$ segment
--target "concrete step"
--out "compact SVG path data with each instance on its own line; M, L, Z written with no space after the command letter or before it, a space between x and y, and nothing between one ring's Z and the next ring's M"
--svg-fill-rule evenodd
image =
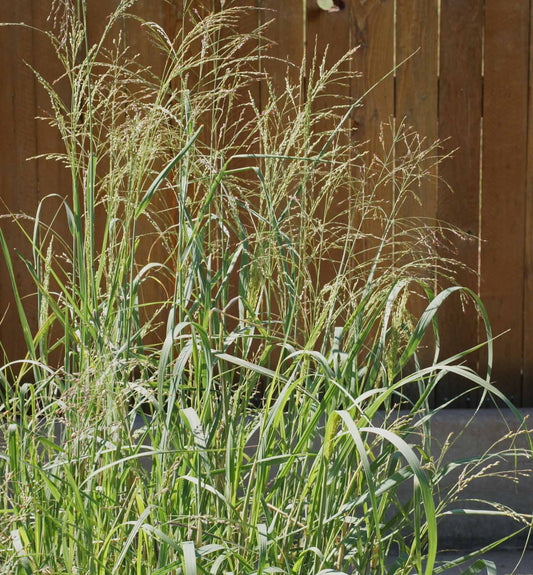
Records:
M488 552L482 558L495 564L497 575L533 575L533 550L513 549L505 549ZM449 551L438 554L438 561L451 561L460 557L467 555L469 551ZM444 573L454 575L458 575L462 573L468 568L466 564L460 567L452 568ZM480 573L485 573L488 571L484 570Z

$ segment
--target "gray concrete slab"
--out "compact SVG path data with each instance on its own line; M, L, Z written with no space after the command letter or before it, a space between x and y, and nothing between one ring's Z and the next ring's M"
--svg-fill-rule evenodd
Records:
M513 434L520 426L520 422L509 410L483 409L476 414L471 410L443 410L432 419L432 432L433 436L432 453L435 457L447 445L444 462L464 459L491 452L502 452L513 446L523 448L522 457L518 460L504 455L488 460L486 465L474 468L473 475L477 473L486 476L475 478L463 486L458 480L459 473L451 475L447 483L457 490L457 485L461 485L458 501L451 506L459 508L463 505L470 508L490 510L491 506L483 501L496 502L520 513L531 515L533 511L533 463L525 432L513 440ZM464 515L449 514L439 522L439 539L441 548L460 548L482 547L527 525L514 520L502 517L470 514ZM527 527L514 541L516 546L522 546L529 533ZM527 417L526 422L529 436L533 422ZM524 416L532 415L533 410L520 410ZM512 471L516 463L520 471ZM533 537L529 544L533 546Z
M492 551L484 554L482 558L487 561L491 561L494 565L498 575L533 575L533 551L530 550L525 552L521 549L506 549ZM466 551L449 551L444 553L440 553L438 557L438 562L447 561L451 561L465 555ZM455 575L459 575L464 572L468 564L459 567L455 567L445 571L446 574ZM487 573L486 568L480 573Z

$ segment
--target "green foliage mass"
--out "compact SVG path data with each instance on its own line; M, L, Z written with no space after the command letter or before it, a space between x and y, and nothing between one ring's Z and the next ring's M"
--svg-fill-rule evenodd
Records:
M43 199L34 218L31 258L23 260L35 283L36 297L24 304L15 279L10 249L0 237L27 345L27 358L2 366L0 490L0 573L246 574L439 573L448 566L436 566L438 522L460 498L463 487L494 461L494 453L453 464L431 450L431 419L441 408L430 408L430 395L449 373L465 379L465 389L482 388L484 397L511 404L491 384L491 330L482 304L475 293L452 284L454 263L442 255L442 227L401 217L405 201L416 196L421 181L434 176L439 157L437 144L427 144L400 121L382 128L382 152L371 157L349 137L350 115L365 99L320 109L320 100L332 83L349 80L347 57L328 69L320 56L301 65L299 78L277 91L265 71L257 71L258 49L264 49L264 27L247 34L237 32L244 9L231 8L202 16L187 14L175 39L155 24L141 21L137 33L150 35L154 52L164 63L159 74L133 54L117 31L134 2L123 0L96 44L88 42L84 2L56 1L53 28L44 31L65 71L58 83L35 74L50 96L51 123L61 134L65 151L48 155L71 172L72 189L68 200L53 193ZM438 310L447 298L461 296L476 306L487 332L488 366L480 376L462 363L469 351L444 359L439 354ZM27 305L37 305L38 329L33 330L24 312ZM498 457L526 458L529 451L508 447ZM261 109L252 94L261 83ZM412 301L425 302L417 318ZM530 518L514 515L522 530ZM510 514L498 506L491 513Z

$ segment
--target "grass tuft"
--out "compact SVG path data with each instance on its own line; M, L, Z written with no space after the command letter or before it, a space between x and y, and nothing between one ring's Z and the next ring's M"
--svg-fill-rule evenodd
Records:
M482 512L467 501L458 511L458 497L469 482L492 473L495 457L517 462L528 458L531 450L505 446L466 461L448 463L431 451L432 394L450 372L465 379L465 387L482 388L484 397L513 406L491 383L492 337L485 307L474 292L452 284L456 263L437 252L441 227L401 217L401 208L440 161L438 143L426 144L404 124L383 126L382 153L370 158L348 138L350 111L360 103L343 102L325 111L317 104L332 83L343 80L346 57L329 69L318 59L312 63L304 98L300 82L278 91L256 63L265 27L245 35L237 31L246 9L232 8L198 17L171 39L159 25L136 19L166 61L160 76L131 52L116 28L135 2L122 0L95 45L88 42L85 2L56 1L52 28L44 32L63 67L69 98L63 98L54 80L36 76L50 96L51 125L61 132L65 151L47 156L70 170L72 189L52 221L46 221L44 207L58 200L55 191L41 201L29 235L33 255L23 261L35 284L38 326L30 327L13 270L11 253L0 230L0 241L28 350L25 360L8 362L0 370L5 387L0 404L1 475L0 573L252 574L439 573L453 564L437 566L438 523L446 514ZM473 348L448 359L440 357L438 312L447 297L471 299L485 325L489 363L479 375L462 363ZM489 515L512 516L523 531L532 519L493 503ZM249 92L261 81L264 95L260 110ZM425 311L415 318L410 301L424 297ZM477 572L486 565L480 559L468 572ZM66 219L66 234L53 223ZM427 340L434 342L428 362ZM459 467L459 480L448 482ZM386 201L381 191L394 191Z

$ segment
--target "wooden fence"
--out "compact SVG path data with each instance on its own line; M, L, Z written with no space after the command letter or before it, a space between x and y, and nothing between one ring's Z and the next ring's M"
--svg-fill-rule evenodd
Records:
M423 208L413 204L406 215L437 217L457 225L473 238L458 244L458 257L480 275L464 274L458 280L480 294L488 309L495 335L505 332L495 343L495 382L518 404L533 406L533 143L533 101L529 100L533 57L532 29L533 15L529 0L345 0L337 12L322 11L314 0L256 0L256 6L273 11L253 13L257 21L276 17L267 34L275 43L269 54L299 62L306 53L327 51L331 63L353 46L359 46L353 64L363 75L348 85L338 85L339 94L356 98L409 56L415 54L369 94L363 107L351 117L355 140L369 140L370 151L377 141L381 120L404 119L428 140L446 139L445 149L457 149L453 159L439 166L439 176L447 183L427 183L421 192ZM0 191L2 202L13 212L34 212L38 199L52 192L67 194L69 182L59 167L40 160L28 162L24 159L60 145L56 135L45 124L34 119L49 104L23 60L48 75L54 76L53 58L38 32L4 27L0 31ZM474 345L478 339L478 327L474 310L450 304L441 320L445 351L452 352ZM19 0L0 3L0 22L25 22L37 27L45 25L51 0ZM172 31L180 17L182 0L141 0L135 8L144 18L156 21ZM0 339L10 359L22 353L23 347L12 304L0 327ZM117 0L89 0L89 29L96 32ZM12 297L5 267L0 274L0 309L5 309ZM24 249L20 233L6 219L1 221L9 244ZM26 292L32 291L30 282L19 265L16 278ZM275 81L282 82L286 67L269 62ZM132 36L131 41L140 52L145 40ZM437 400L441 402L458 384L453 382ZM212 4L206 1L187 4Z

